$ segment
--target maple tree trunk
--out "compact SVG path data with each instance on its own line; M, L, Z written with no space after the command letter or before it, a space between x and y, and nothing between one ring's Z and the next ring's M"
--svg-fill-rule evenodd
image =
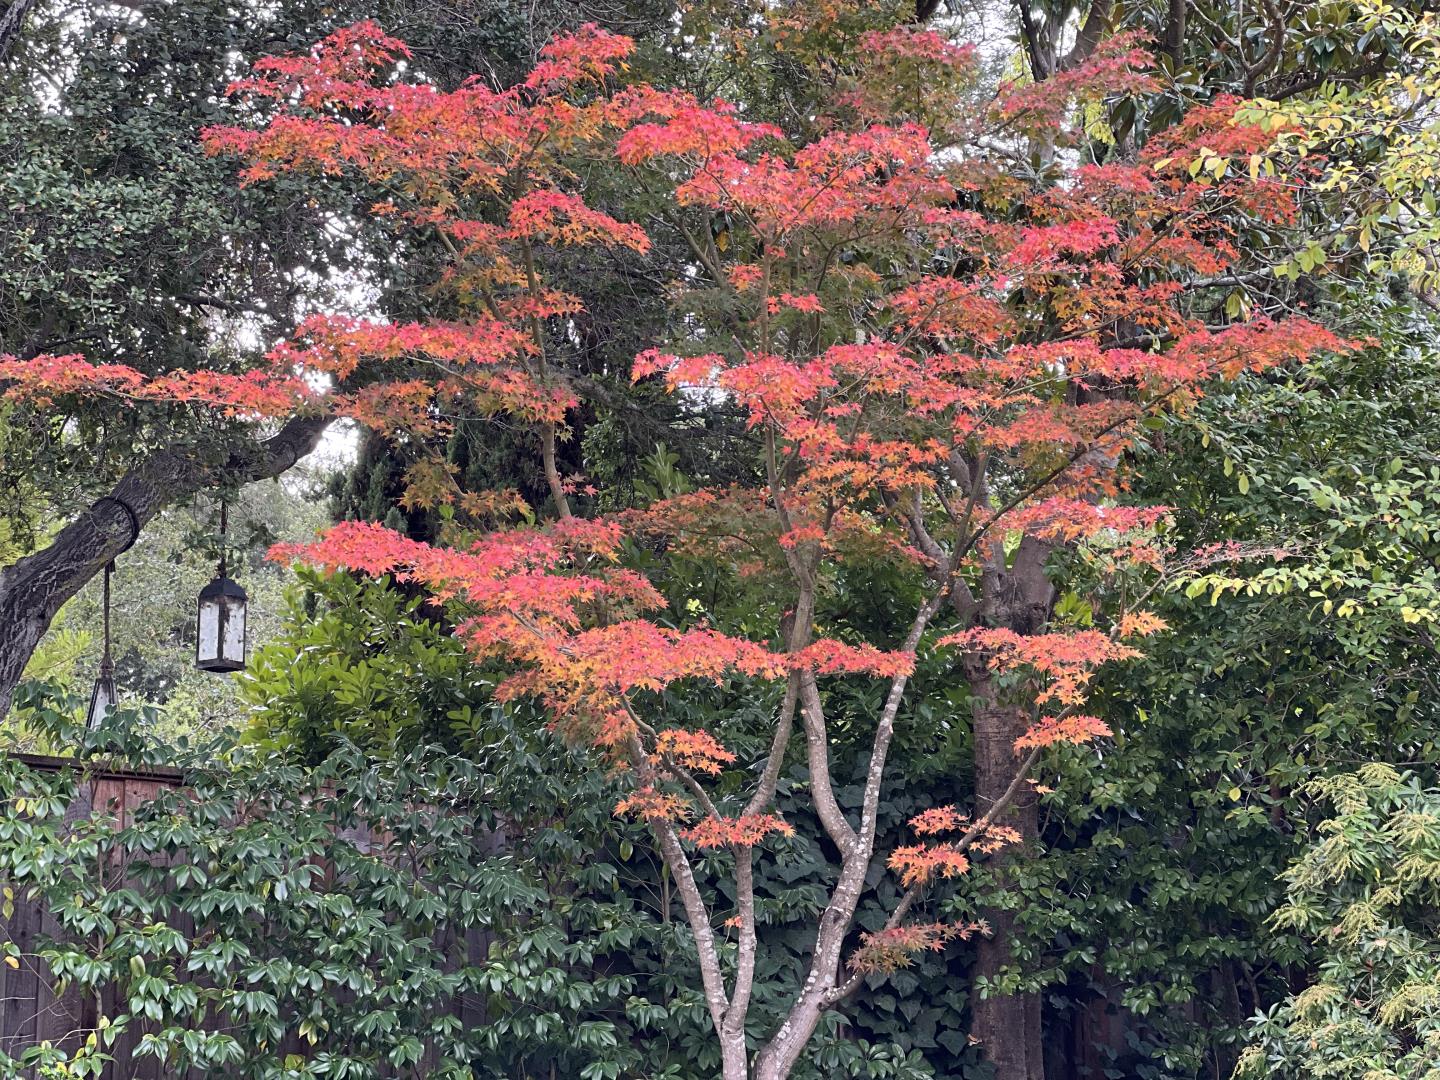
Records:
M722 1062L722 1080L749 1080L749 1068L748 1053L743 1033L737 1037L732 1035L723 1035L721 1040Z
M141 528L169 504L207 487L223 483L242 483L279 476L314 448L329 421L321 417L292 418L271 438L239 448L210 460L170 450L157 453L127 473L106 497L112 501L100 501L63 528L48 546L0 570L0 718L8 713L14 690L28 662L61 607L130 542L132 528L129 515L116 501L129 507Z
M845 932L850 927L863 883L863 872L857 875L848 862L841 872L841 879L821 917L815 957L800 995L778 1031L757 1057L754 1080L787 1080L816 1029L823 1014L829 1006L827 998L835 984Z
M904 675L894 678L879 717L868 767L858 829L852 826L841 811L833 793L823 704L813 673L802 673L799 682L801 714L806 733L812 792L823 826L841 853L841 870L817 929L816 944L805 983L779 1029L757 1055L754 1080L786 1080L803 1054L824 1013L846 995L842 988L842 952L862 894L875 847L880 788L898 713L909 678ZM920 607L901 648L912 653L943 600L937 595Z

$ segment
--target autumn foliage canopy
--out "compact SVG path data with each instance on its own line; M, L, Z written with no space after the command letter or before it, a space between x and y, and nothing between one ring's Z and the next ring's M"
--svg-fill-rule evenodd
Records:
M317 313L250 370L180 372L158 378L69 356L0 360L7 398L35 403L96 394L214 410L252 422L308 411L351 418L391 438L432 444L456 417L499 416L532 432L551 490L547 507L522 508L513 493L463 491L440 459L412 470L410 499L456 509L453 543L430 546L370 522L348 522L274 557L414 582L449 607L476 658L505 669L499 699L534 698L566 736L589 742L632 779L617 811L648 821L684 893L690 848L735 852L741 954L732 990L705 963L714 935L700 894L684 895L716 1024L747 1000L756 944L748 868L755 849L793 831L771 805L793 728L800 726L819 817L844 858L834 903L846 918L834 942L817 930L815 1011L835 1003L854 976L835 966L874 845L880 774L918 656L939 650L1003 678L1031 719L1013 749L1021 778L1045 747L1109 735L1084 706L1097 667L1137 656L1137 639L1164 626L1140 609L1117 612L1110 625L1026 633L984 623L987 584L1024 536L1052 545L1101 545L1118 566L1159 566L1164 508L1126 505L1124 459L1141 420L1157 409L1184 409L1209 381L1342 346L1314 323L1258 319L1217 326L1189 310L1188 293L1235 262L1238 222L1290 220L1294 192L1242 164L1270 135L1230 124L1233 104L1221 101L1150 144L1136 165L1066 165L1072 103L1143 89L1145 58L1133 41L1116 40L1056 85L1006 87L988 102L973 96L975 54L929 31L896 29L871 37L867 70L838 78L832 113L804 140L687 93L625 82L630 41L591 26L551 44L523 83L497 91L477 78L448 93L405 75L406 46L367 22L336 33L305 54L264 60L233 91L263 122L209 131L208 148L240 159L246 184L298 173L323 184L356 177L387 194L369 208L396 228L440 235L451 259L437 283L470 313L463 321L404 323ZM647 227L587 202L586 165L624 169L636 189L655 198L691 247L693 272L666 283L682 331L635 357L633 379L733 403L749 419L761 483L697 492L634 510L584 516L585 479L560 475L554 451L578 398L566 364L567 328L586 302L546 278L551 254L566 248L646 254ZM719 573L771 575L789 595L785 625L746 637L685 618L626 557L632 546L710 551ZM924 600L889 642L824 636L814 622L828 567L877 557L898 562L927 582ZM741 762L717 735L666 720L665 692L689 683L731 685L735 680L776 682L784 698L767 758ZM885 855L910 895L1019 839L994 808L934 807L913 821L916 843ZM885 684L861 819L842 815L828 786L824 683L864 677ZM855 973L874 973L977 928L906 922L903 911L848 956ZM1039 141L1052 148L1056 183L1019 180L994 147ZM743 767L746 796L714 795L711 781ZM948 88L945 95L907 95L914 84ZM723 244L711 234L711 219L728 222Z

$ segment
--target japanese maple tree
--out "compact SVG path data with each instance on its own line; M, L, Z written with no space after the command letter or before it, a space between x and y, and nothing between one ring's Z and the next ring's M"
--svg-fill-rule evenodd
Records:
M371 212L444 237L453 258L440 282L472 312L465 322L397 324L329 316L307 320L258 373L152 378L67 357L0 363L14 397L90 393L184 401L258 416L347 415L396 438L424 443L457 415L497 415L534 431L550 484L552 520L460 531L438 547L354 521L275 557L412 581L451 607L475 657L507 670L498 699L534 698L565 737L586 742L628 781L617 811L646 821L681 899L726 1079L788 1077L825 1013L915 953L977 934L1002 951L1005 925L951 924L915 913L935 883L1035 836L1032 773L1047 747L1110 734L1084 707L1095 668L1137 655L1135 640L1164 626L1151 614L1097 601L1098 628L1055 623L1049 558L1065 545L1090 545L1118 568L1155 565L1162 508L1124 506L1124 454L1142 418L1157 409L1183 408L1208 380L1304 357L1339 342L1303 319L1210 325L1188 307L1187 290L1235 261L1237 222L1289 219L1294 195L1281 184L1197 162L1242 159L1271 136L1228 124L1224 107L1197 116L1132 165L1064 166L1072 102L1144 88L1143 56L1121 39L1045 87L1006 87L987 101L975 96L975 54L931 32L899 28L867 38L869 64L837 82L832 112L803 139L683 92L622 84L630 42L592 27L551 44L526 82L501 92L475 80L450 93L396 75L406 47L363 23L298 56L263 60L237 91L273 109L264 125L211 131L211 148L243 157L248 183L282 174L359 174L392 193ZM693 265L670 282L678 332L635 359L634 378L735 403L749 415L761 484L692 493L619 515L579 517L554 453L576 399L562 359L582 299L549 285L546 259L560 247L646 249L646 231L585 202L586 164L618 165L692 247ZM755 864L794 830L775 810L777 784L798 759L837 864L803 983L782 1021L756 1045L746 1031L760 954ZM974 705L977 806L932 808L913 820L914 844L877 851L877 811L888 759L918 655L947 652ZM701 554L718 574L761 575L786 597L779 625L746 634L676 613L627 555L636 546ZM837 568L879 558L903 562L927 585L892 641L824 634L816 613ZM741 760L722 734L680 724L667 706L674 690L774 683L778 701L759 760ZM884 688L865 732L871 749L858 816L846 815L835 793L827 682L876 679ZM513 517L514 494L462 491L440 461L412 472L411 499L454 504L473 527ZM885 859L906 890L881 930L858 934L854 919L874 860ZM1046 185L1013 174L1007 148L1034 137L1056 155ZM698 853L729 856L731 908L696 879ZM977 1032L993 1061L1004 1062L1003 1030L977 1012ZM954 97L906 94L910 84L954 86Z

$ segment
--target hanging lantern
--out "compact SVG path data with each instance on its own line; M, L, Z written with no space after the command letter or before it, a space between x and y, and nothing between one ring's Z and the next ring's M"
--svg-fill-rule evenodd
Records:
M118 703L111 646L110 608L111 604L111 580L115 567L113 557L104 568L102 599L103 643L102 656L87 715L87 730L95 730ZM126 515L131 534L119 553L126 551L136 542L140 528L138 518L133 508L121 498L105 495L91 506L92 514L104 503L114 504Z
M110 586L114 565L113 560L106 565L104 572L102 609L103 627L103 651L98 675L93 688L86 722L87 730L94 730L103 722L108 714L117 704L117 693L114 678L114 666L111 651L110 618Z
M243 669L245 665L246 641L246 592L227 576L225 548L228 521L226 505L221 503L221 553L216 578L204 587L198 596L196 665L200 670L224 673Z

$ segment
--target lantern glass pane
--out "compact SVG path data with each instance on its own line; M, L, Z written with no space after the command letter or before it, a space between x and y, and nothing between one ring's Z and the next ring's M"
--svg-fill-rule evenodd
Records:
M223 621L222 655L225 659L243 664L245 657L246 602L239 598L227 598Z
M92 700L87 715L87 728L92 730L100 725L116 704L117 696L113 679L103 676L96 681L92 694Z
M215 660L219 656L222 601L215 600L200 602L198 616L198 637L197 658L201 661Z

